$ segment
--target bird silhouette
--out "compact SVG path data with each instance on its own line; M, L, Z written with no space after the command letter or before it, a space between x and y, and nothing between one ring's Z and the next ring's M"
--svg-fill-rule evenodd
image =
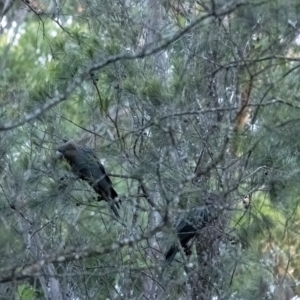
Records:
M71 141L68 141L58 147L56 153L59 158L64 158L68 162L71 167L73 172L81 179L87 182L94 190L98 195L98 201L105 200L110 206L116 217L120 218L117 208L119 209L120 207L117 193L112 186L112 182L106 173L104 166L100 162L98 158L92 149L82 146Z
M188 257L191 253L189 242L195 237L199 234L200 230L212 223L216 216L217 210L215 205L222 199L222 196L216 193L212 192L210 193L206 193L204 197L205 199L205 205L204 205L190 209L183 213L177 216L174 226L178 238L181 246ZM165 254L166 261L171 263L175 257L179 249L176 243L174 243Z
M199 232L202 229L209 223L213 220L212 216L209 210L205 206L200 208L194 209L187 213L187 215L180 219L175 228L177 236L182 247L184 251L187 256L191 254L189 243L189 241L195 237ZM178 246L174 243L167 252L165 256L167 261L172 263L172 261L179 250Z

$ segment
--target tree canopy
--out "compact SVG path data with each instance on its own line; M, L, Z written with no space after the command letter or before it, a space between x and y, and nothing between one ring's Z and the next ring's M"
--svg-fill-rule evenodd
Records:
M186 299L201 300L300 299L300 267L298 261L300 250L300 188L299 184L300 162L299 122L300 100L299 90L300 80L300 2L296 0L283 1L243 0L117 0L28 0L16 1L0 0L0 116L0 299L28 300L33 299L69 300L82 299ZM116 218L105 201L98 201L92 184L79 179L66 161L57 158L55 153L60 144L70 140L92 149L103 165L121 201L120 218ZM213 219L202 221L186 247L180 247L177 231L185 215L207 206ZM173 261L168 263L164 257L172 244L178 251Z

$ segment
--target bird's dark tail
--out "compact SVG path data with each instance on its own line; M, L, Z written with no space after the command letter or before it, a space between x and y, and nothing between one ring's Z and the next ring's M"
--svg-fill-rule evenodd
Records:
M118 195L116 191L115 191L112 187L110 191L110 195L113 199L114 198L118 197Z
M113 204L110 204L111 209L117 218L120 218L120 216L116 207L117 205L118 209L120 207L115 203L111 203ZM116 204L116 206L114 205Z
M178 251L178 247L174 245L172 245L168 251L165 256L167 262L170 263L172 262L176 255Z
M114 202L114 203L118 209L120 209L120 205L119 204L121 203L120 199L115 199L118 198L118 195L116 191L112 188L111 187L110 195Z

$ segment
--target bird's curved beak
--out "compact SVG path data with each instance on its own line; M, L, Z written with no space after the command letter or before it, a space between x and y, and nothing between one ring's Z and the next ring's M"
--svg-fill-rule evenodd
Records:
M59 159L63 158L63 153L57 150L56 153L56 155L58 158Z

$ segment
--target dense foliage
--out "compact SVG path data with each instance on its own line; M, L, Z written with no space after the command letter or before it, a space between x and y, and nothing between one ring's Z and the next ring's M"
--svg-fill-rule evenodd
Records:
M299 176L300 170L299 116L300 104L299 86L300 20L300 2L296 0L283 1L237 0L228 1L214 0L142 0L71 0L25 0L18 2L1 0L0 74L0 243L0 299L216 299L244 300L253 299L298 299L300 274L298 259L300 248ZM97 201L97 195L85 181L78 179L66 161L56 158L55 151L66 140L72 140L94 150L109 175L122 202L119 219L114 216L105 201ZM215 219L199 231L186 257L182 247L171 264L165 261L165 253L172 244L179 246L174 225L185 214L206 204L208 191L220 195L211 207Z

